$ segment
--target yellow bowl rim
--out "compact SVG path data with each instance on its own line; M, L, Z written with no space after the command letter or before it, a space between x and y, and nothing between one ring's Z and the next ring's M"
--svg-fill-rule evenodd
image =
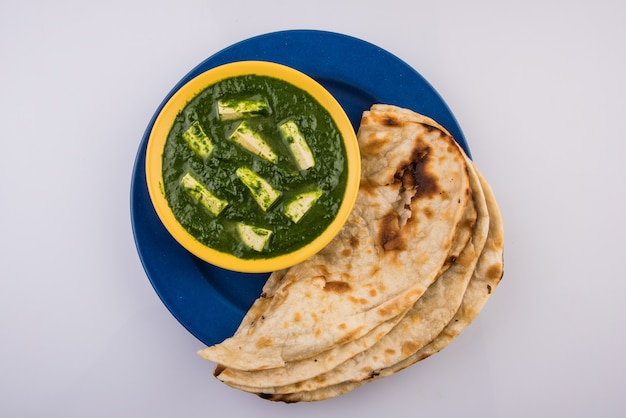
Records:
M265 61L239 61L218 66L204 72L195 77L178 89L165 104L155 120L148 140L146 152L146 177L148 192L154 208L160 220L175 240L191 253L204 261L219 267L238 272L255 273L269 272L287 268L305 260L324 248L340 230L346 221L355 203L360 182L361 160L356 134L344 110L331 93L311 77L295 69L282 64ZM329 111L343 138L348 162L348 177L342 203L334 220L319 236L309 243L293 252L270 258L242 259L231 254L218 251L200 242L180 224L174 215L165 196L162 175L162 153L170 130L179 111L194 97L209 86L224 79L247 74L253 74L277 78L288 82L308 92L324 107Z

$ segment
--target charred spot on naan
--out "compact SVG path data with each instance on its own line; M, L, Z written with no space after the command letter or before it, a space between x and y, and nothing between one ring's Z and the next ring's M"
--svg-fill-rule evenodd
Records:
M401 181L403 190L414 190L413 199L420 198L428 198L436 195L439 191L441 187L437 178L429 168L429 165L432 164L431 149L429 146L417 145L413 151L410 160L397 171L394 177Z
M220 364L217 364L214 370L213 374L216 378L217 377L226 369L226 367Z
M390 116L387 115L382 118L381 124L385 126L397 126L401 125L401 120L400 122L397 118Z
M394 175L394 179L402 184L399 189L400 194L409 194L411 203L417 199L425 200L441 194L442 188L437 177L429 167L432 163L431 146L418 144L414 149L408 162L401 166ZM401 232L405 224L416 218L402 214L401 211L410 211L410 204L404 203L401 207L383 217L379 222L378 244L386 251L403 251L407 249L407 236ZM362 187L366 190L375 186L363 180ZM427 207L424 214L431 219L433 215L432 209ZM433 130L435 128L427 127Z

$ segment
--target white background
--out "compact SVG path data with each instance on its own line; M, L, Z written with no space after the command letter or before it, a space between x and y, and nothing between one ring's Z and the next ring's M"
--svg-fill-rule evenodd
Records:
M209 416L336 417L446 416L497 417L621 417L626 416L626 302L625 235L626 3L617 0L573 1L362 1L348 2L315 0L302 5L284 0L244 1L1 1L0 10L0 417L205 417ZM225 386L210 375L214 366L194 354L203 346L170 315L148 282L134 245L129 212L130 179L135 156L146 125L163 98L182 76L210 55L235 42L267 32L301 28L329 30L355 36L385 48L418 70L446 100L464 131L475 159L495 190L506 224L506 262L504 279L477 320L443 352L403 372L336 399L319 403L290 405L272 403Z

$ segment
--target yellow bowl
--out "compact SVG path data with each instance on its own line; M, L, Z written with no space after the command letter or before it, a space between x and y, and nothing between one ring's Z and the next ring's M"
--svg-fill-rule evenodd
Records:
M146 175L149 194L157 215L171 235L187 250L202 260L225 269L242 272L268 272L290 267L312 256L328 244L343 226L354 204L359 186L361 165L358 144L354 130L342 107L326 89L310 77L292 68L279 64L260 61L243 61L223 65L209 70L195 77L174 93L164 106L155 121L147 144L146 165ZM254 255L242 255L228 250L212 248L217 247L199 239L190 230L194 228L187 223L187 228L179 221L166 195L166 182L164 178L164 155L168 138L178 118L185 117L183 111L193 99L217 84L239 76L258 76L281 80L307 93L322 106L331 117L337 130L345 151L343 182L345 189L340 197L340 204L333 219L326 216L327 226L308 242L299 244L297 248L280 253L265 255L262 250L251 251ZM316 154L316 159L323 161L330 157ZM216 112L217 104L212 102L212 108L206 112ZM231 207L235 207L241 202L233 202ZM233 176L234 182L239 181ZM285 219L286 224L291 222Z

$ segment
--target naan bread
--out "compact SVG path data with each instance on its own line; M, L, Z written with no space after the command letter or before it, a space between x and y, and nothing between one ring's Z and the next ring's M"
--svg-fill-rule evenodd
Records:
M233 337L198 352L201 356L226 368L250 371L284 367L286 363L310 358L363 337L382 324L406 313L436 279L443 268L450 263L450 253L471 193L466 161L461 150L449 135L429 125L414 122L392 110L364 112L358 137L362 160L362 181L355 206L347 222L335 239L320 253L280 274L281 280L270 279L271 285L267 287Z
M388 105L375 105L363 115L358 135L362 159L362 179L357 201L348 221L334 240L321 252L299 265L272 274L233 337L198 352L201 356L218 364L214 374L228 385L274 401L294 402L323 400L349 392L367 382L391 375L443 349L476 317L503 275L503 235L502 220L492 190L473 163L443 127L431 119L406 109Z

